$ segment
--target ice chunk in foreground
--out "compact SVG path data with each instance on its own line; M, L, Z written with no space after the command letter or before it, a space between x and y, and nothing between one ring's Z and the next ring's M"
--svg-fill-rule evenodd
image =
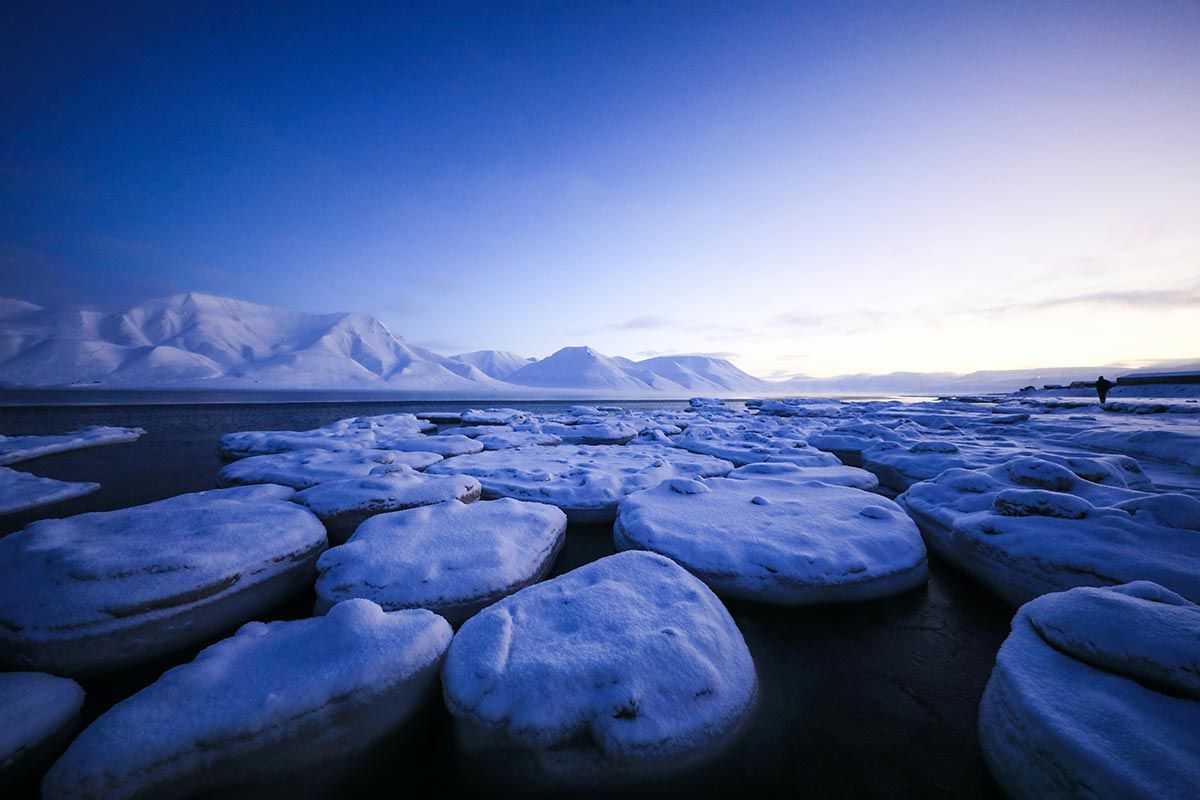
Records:
M363 523L347 544L331 549L318 560L317 611L322 612L345 598L362 597L374 601L386 610L426 607L457 625L487 605L541 579L549 572L565 540L567 518L559 509L543 504L501 499L465 505L456 501L377 516Z
M145 430L138 428L95 426L88 426L65 434L40 436L0 436L0 465L8 465L56 453L98 446L136 441L139 437L145 434Z
M649 550L671 557L720 594L774 603L797 604L855 601L887 596L923 584L927 577L926 551L917 527L893 501L856 489L819 483L799 483L781 477L744 474L738 477L666 481L651 489L629 495L620 502L614 530L616 548Z
M979 715L980 744L988 767L1010 797L1195 798L1200 775L1200 607L1153 583L1139 582L1108 588L1081 588L1042 596L1021 607L1012 621L1012 630L999 652L981 703Z
M0 467L0 514L14 513L86 495L96 491L100 488L100 484L89 482L66 482L34 475L5 467Z
M0 539L0 659L11 667L39 669L65 675L101 672L134 664L198 641L242 623L311 584L317 558L327 547L325 530L315 515L287 500L294 492L281 486L258 486L187 494L132 508L35 522L22 531Z
M466 622L451 644L443 670L445 698L464 748L494 757L498 767L541 782L589 784L643 776L661 776L711 755L735 734L752 709L757 683L753 661L741 634L724 607L706 586L669 559L641 551L610 556L502 599Z
M431 612L420 610L386 613L367 600L350 600L318 618L244 625L235 635L203 650L192 662L168 670L156 682L113 707L87 728L52 768L42 784L44 798L199 796L236 796L300 774L334 767L400 726L436 687L439 667L452 634L449 624Z
M607 522L614 518L618 501L627 494L655 485L665 479L679 477L693 478L727 474L733 466L728 462L678 449L655 446L563 446L555 447L527 446L518 448L492 451L449 459L428 469L429 474L468 474L480 480L485 498L508 497L553 505L562 509L573 523Z
M259 484L278 484L302 490L330 481L403 470L407 468L420 470L442 460L442 456L429 452L410 452L361 449L350 451L305 450L251 457L226 465L218 473L218 484L223 487Z
M84 700L84 691L75 681L39 672L0 673L0 785L20 774L31 772L57 754L66 746L78 723Z
M478 499L481 491L480 483L470 476L460 475L434 476L408 469L389 473L326 482L297 493L293 500L315 513L325 525L331 544L343 544L364 521L375 515L457 500L468 503Z

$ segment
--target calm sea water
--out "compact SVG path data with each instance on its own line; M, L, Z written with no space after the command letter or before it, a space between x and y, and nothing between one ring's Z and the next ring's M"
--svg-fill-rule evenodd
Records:
M739 740L719 759L694 773L620 792L632 796L662 796L679 790L695 796L770 795L883 798L999 797L980 757L976 733L976 709L999 646L1007 634L1011 610L956 571L934 559L927 586L883 600L859 604L805 608L778 607L742 602L727 603L755 658L762 692L756 714ZM214 487L218 469L217 438L224 432L252 429L306 429L349 416L423 410L458 410L486 405L476 402L395 401L282 404L265 402L205 404L14 408L0 409L0 432L11 435L60 433L87 424L138 426L148 431L138 442L54 455L17 465L19 469L64 480L99 481L104 488L90 496L25 514L0 517L0 535L20 529L34 519L118 508ZM390 797L415 791L468 792L483 796L528 796L527 788L504 783L457 752L450 717L437 699L385 756L338 778L335 796ZM193 658L199 647L113 676L87 679L87 720L156 679L163 670ZM572 527L554 573L559 574L613 552L610 526ZM263 616L269 620L308 616L313 600L311 592ZM542 412L562 411L568 403L502 403ZM684 408L685 402L618 403L633 408ZM19 786L15 796L36 796L36 780Z

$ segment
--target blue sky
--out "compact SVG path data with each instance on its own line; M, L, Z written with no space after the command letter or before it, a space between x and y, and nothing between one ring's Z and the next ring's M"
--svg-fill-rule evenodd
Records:
M0 23L0 294L51 304L118 305L194 289L303 310L371 312L410 340L445 353L492 347L540 357L571 343L632 357L671 352L721 353L760 376L1050 366L1197 356L1200 317L1200 3L654 3L342 4L117 4L82 10L46 4L4 11Z

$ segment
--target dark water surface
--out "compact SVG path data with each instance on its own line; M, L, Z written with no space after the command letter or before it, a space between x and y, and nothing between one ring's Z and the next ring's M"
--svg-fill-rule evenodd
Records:
M716 761L687 775L596 796L758 796L899 798L1000 797L982 761L976 735L976 709L999 647L1007 633L1012 610L945 564L932 558L930 579L926 587L869 603L793 608L734 601L726 603L747 641L761 681L758 709L741 737ZM16 465L17 469L64 480L101 482L102 489L90 496L21 514L0 517L0 535L20 529L33 520L136 505L182 493L213 488L221 462L216 443L221 433L252 429L307 429L349 416L423 410L463 410L481 402L423 402L102 406L0 409L0 434L59 434L87 424L138 426L148 431L140 441L54 455ZM390 797L428 791L483 796L529 796L528 788L508 783L456 751L451 718L436 698L389 751L339 779L334 796ZM81 680L88 693L85 722L154 680L166 668L192 659L199 647L111 676ZM613 552L610 526L572 526L554 572L559 574ZM312 591L265 615L264 619L299 618L311 613ZM568 403L503 403L544 413L564 410ZM684 408L685 402L624 403L623 408ZM12 797L36 797L36 780L29 780Z

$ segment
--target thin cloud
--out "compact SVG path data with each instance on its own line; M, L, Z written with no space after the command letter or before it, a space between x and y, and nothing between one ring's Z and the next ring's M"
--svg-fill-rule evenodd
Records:
M642 316L620 323L616 323L609 326L610 328L620 330L655 330L671 327L675 324L670 320L665 318L653 316Z
M1024 311L1034 311L1082 305L1099 305L1162 310L1200 306L1200 283L1178 289L1151 289L1096 292L1077 295L1050 298L1026 302L1016 302L980 309L980 313L993 314Z

